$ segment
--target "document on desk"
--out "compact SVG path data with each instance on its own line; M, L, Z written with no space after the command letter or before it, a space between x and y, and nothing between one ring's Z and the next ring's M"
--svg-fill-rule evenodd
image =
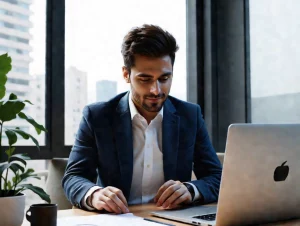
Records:
M161 226L162 224L146 221L142 218L136 216L131 213L127 213L129 214L122 214L118 215L112 214L101 214L89 216L82 216L66 217L58 218L57 222L57 226L104 226L102 225L109 226L156 226Z

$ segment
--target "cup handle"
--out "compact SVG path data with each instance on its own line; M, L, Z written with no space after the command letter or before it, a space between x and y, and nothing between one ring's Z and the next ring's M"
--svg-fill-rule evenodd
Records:
M31 215L27 215L29 214L27 213L31 211L30 207L26 212L26 218L30 223L31 221Z

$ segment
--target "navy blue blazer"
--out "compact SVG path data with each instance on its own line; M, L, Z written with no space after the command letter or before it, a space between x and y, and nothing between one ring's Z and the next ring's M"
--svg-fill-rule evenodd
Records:
M86 106L83 111L83 117L81 121L74 145L70 154L62 184L67 197L73 205L81 207L80 203L87 191L97 183L100 187L113 186L121 189L127 201L130 193L133 170L133 149L132 126L131 118L128 99L130 93L122 93L107 102L101 103L97 103ZM201 203L208 203L217 201L218 197L222 167L209 139L208 133L198 105L182 101L170 96L164 102L162 133L162 146L164 177L165 181L171 180L178 180L182 182L187 182L191 180L192 169L198 179L190 182L197 187L203 198Z

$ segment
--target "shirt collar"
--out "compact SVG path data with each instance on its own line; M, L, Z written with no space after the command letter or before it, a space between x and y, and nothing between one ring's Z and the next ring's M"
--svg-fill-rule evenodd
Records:
M132 94L133 93L129 92L129 107L132 121L136 115L139 117L143 117L138 111L132 100ZM161 110L160 110L155 118L159 117L157 116L161 117L162 120L163 117L163 108L162 106Z

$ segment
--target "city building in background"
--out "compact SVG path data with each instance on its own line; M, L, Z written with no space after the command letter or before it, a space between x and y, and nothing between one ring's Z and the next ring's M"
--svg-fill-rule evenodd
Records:
M46 89L45 85L46 83L45 78L45 74L39 74L41 75L36 75L31 77L30 84L29 100L34 104L32 105L28 105L28 110L29 116L30 116L35 119L36 122L45 126L45 113L46 105L45 101L46 101L44 94ZM30 134L34 135L37 140L38 140L39 144L45 144L45 137L44 133L37 135L37 134L34 127L30 125L29 132Z
M97 102L104 101L106 101L110 99L116 95L117 95L117 82L115 81L103 80L99 80L101 81L97 81L96 86L96 98Z
M30 7L32 0L0 0L0 54L7 53L12 57L12 70L8 75L8 79L6 85L7 90L6 91L7 94L12 93L16 94L21 99L28 99L30 90L30 85L31 77L29 73L29 66L33 59L29 55L32 50L32 48L29 43L32 38L29 29L33 26L29 19L31 14ZM14 128L17 126L28 133L30 125L24 120L14 120L14 122L7 122L5 126L7 128ZM18 145L22 144L23 145L31 144L30 141L20 139ZM4 138L2 143L6 144L8 138ZM28 108L24 109L25 114Z
M79 70L75 67L69 67L65 73L65 142L73 144L80 121L82 117L82 110L87 103L87 73Z

